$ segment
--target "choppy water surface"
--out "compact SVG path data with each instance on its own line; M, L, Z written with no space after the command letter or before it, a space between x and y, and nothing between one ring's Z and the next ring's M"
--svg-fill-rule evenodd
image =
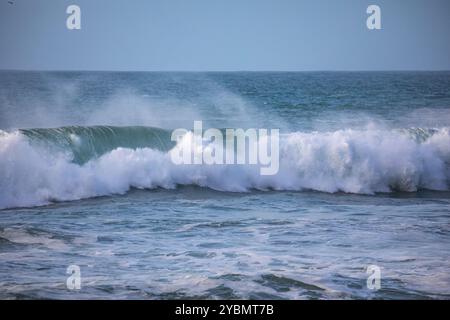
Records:
M450 168L450 73L52 73L0 72L0 298L52 298L153 299L192 298L257 299L450 298ZM280 174L263 179L247 166L218 167L198 166L173 167L166 153L175 145L169 140L171 129L179 127L191 128L194 120L203 120L206 127L231 128L281 128ZM82 288L71 292L66 286L68 265L77 265L81 268ZM366 285L368 265L378 265L382 271L381 290L369 290Z

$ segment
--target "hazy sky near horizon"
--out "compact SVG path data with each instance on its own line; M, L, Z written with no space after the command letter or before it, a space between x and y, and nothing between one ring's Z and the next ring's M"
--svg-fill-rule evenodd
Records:
M6 0L0 0L0 69L51 70L192 70L196 71L217 70L229 71L242 70L278 70L282 71L325 70L450 70L450 1L442 0L217 0L15 0L12 5ZM368 30L366 26L367 8L371 3L381 6L382 30ZM81 7L81 30L67 30L66 25L66 9L71 3Z

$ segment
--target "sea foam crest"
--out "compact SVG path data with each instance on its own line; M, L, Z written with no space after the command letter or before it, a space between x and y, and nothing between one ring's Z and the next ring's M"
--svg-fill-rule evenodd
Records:
M421 189L438 190L449 190L450 172L450 128L440 128L419 139L408 130L340 130L332 132L296 132L280 136L280 168L278 174L271 176L261 176L258 165L175 165L170 158L170 152L149 148L129 148L119 147L83 163L74 162L70 152L52 152L31 142L29 137L18 131L8 133L0 131L0 209L6 208L44 205L54 201L74 200L105 195L126 193L130 188L174 188L178 185L196 185L221 191L244 192L254 190L315 190L325 192L342 192L364 194L380 192L406 191L411 192ZM183 147L177 144L174 148Z

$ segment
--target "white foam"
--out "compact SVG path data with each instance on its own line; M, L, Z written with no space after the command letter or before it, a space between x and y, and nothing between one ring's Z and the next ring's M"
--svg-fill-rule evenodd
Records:
M242 165L176 165L171 162L169 154L147 148L137 150L118 148L81 166L71 162L70 157L61 153L51 154L30 144L26 137L18 132L0 134L0 209L48 204L54 200L63 201L80 199L109 194L123 194L131 188L175 188L178 184L186 185L191 184L226 191L244 192L252 189L299 190L309 189L326 192L342 192L372 194L376 192L405 191L415 191L419 189L448 190L450 178L450 133L448 128L442 128L421 144L407 134L398 131L371 129L365 130L341 130L333 132L293 133L280 137L280 170L276 176L260 176L258 166Z
M4 230L0 230L0 237L14 243L30 245L36 244L38 245L42 245L48 248L57 250L60 249L67 249L66 244L61 240L53 238L50 235L43 232L37 232L31 233L27 230L16 228L5 228Z

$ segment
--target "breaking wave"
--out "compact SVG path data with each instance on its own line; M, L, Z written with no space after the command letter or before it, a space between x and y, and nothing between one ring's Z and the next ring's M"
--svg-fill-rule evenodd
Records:
M68 127L53 129L31 129L0 133L0 209L42 205L57 201L66 201L113 194L124 194L131 188L175 188L179 185L196 185L221 191L244 192L255 190L313 190L332 193L339 192L366 194L401 191L413 192L421 189L438 190L449 190L450 174L450 128L374 129L358 130L348 129L331 132L294 132L280 136L280 170L275 176L260 176L258 166L251 165L174 165L170 157L171 149L182 147L170 141L170 131L156 128L140 127L116 127L98 126L94 127Z

